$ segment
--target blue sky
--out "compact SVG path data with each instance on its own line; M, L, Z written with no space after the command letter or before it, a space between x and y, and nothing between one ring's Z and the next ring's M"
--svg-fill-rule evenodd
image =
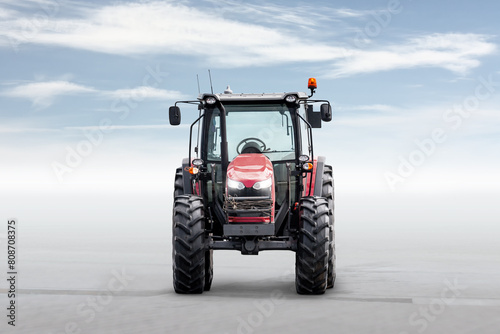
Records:
M330 100L334 105L334 121L315 132L316 152L326 156L336 170L337 186L345 191L414 192L454 191L468 189L482 192L499 191L500 185L498 174L499 161L500 89L498 2L401 0L387 1L241 1L237 0L175 1L95 1L33 0L23 1L5 0L0 3L0 94L1 182L5 189L32 190L78 189L91 191L132 189L161 190L170 186L173 171L187 151L187 127L172 128L168 125L167 108L177 99L193 99L198 95L197 74L203 91L209 91L207 69L211 69L215 91L222 92L228 83L235 92L257 93L262 92L306 91L307 77L317 77L319 86L316 97ZM193 119L196 110L185 108L183 114L183 125Z

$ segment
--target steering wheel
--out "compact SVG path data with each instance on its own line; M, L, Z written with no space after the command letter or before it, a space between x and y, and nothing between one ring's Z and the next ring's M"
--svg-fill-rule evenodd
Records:
M267 149L267 147L266 145L261 139L253 137L248 137L250 138L246 138L240 141L237 146L237 153L240 154L241 154L240 147L241 147L249 142L257 142L257 143L260 147L260 151L263 152Z

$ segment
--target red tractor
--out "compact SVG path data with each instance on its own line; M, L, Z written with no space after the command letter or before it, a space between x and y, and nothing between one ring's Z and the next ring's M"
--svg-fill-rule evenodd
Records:
M179 125L181 118L179 103L197 104L200 116L190 126L189 157L184 159L181 167L176 169L173 212L173 283L176 293L193 294L210 290L213 276L213 250L239 250L242 254L255 255L264 250L290 250L296 252L296 289L299 294L323 294L327 288L333 288L335 277L334 189L332 167L326 164L324 156L314 156L313 147L312 128L321 128L322 121L328 122L332 119L331 105L327 100L311 100L316 87L316 80L312 77L309 81L310 95L300 92L277 94L234 94L228 89L222 94L201 94L195 101L179 101L169 109L170 125ZM321 103L319 112L313 111L313 105ZM197 140L192 142L193 129L197 131Z

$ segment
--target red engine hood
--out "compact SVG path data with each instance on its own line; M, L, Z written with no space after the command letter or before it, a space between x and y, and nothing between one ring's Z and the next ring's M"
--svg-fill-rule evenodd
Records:
M253 186L256 182L265 180L271 178L273 175L273 166L270 160L265 155L253 153L251 154L240 154L228 165L227 177L233 180L242 182L248 188Z

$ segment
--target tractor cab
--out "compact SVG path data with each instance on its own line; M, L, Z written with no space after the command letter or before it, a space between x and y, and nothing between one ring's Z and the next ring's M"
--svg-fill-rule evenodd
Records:
M190 293L191 288L200 293L201 283L188 289L181 287L186 284L183 272L192 269L180 260L188 256L182 248L182 244L189 243L187 237L193 233L203 234L203 239L197 247L202 247L205 255L204 263L208 266L203 274L205 278L203 285L205 290L211 286L211 251L218 249L233 249L245 254L255 255L264 250L291 250L303 255L301 239L304 227L303 219L312 213L304 211L304 207L315 202L314 213L318 216L317 210L321 211L329 232L319 239L331 248L333 243L333 187L331 167L325 164L325 157L314 157L312 128L321 128L321 123L331 121L331 106L327 100L311 100L316 86L315 79L309 79L310 96L301 92L265 94L235 94L228 90L222 94L200 94L197 100L178 102L169 109L170 124L180 125L181 113L178 103L197 104L199 116L190 126L189 154L176 173L174 197L174 219L173 223L174 243L174 286L177 292ZM201 209L199 231L190 231L195 224L186 220L191 208L191 200L196 200ZM307 288L299 277L298 293L307 293ZM333 286L331 271L329 276L325 273L325 286ZM330 270L333 270L332 257L333 250L327 250ZM314 111L314 105L320 104L320 112ZM193 140L193 129L198 137Z

